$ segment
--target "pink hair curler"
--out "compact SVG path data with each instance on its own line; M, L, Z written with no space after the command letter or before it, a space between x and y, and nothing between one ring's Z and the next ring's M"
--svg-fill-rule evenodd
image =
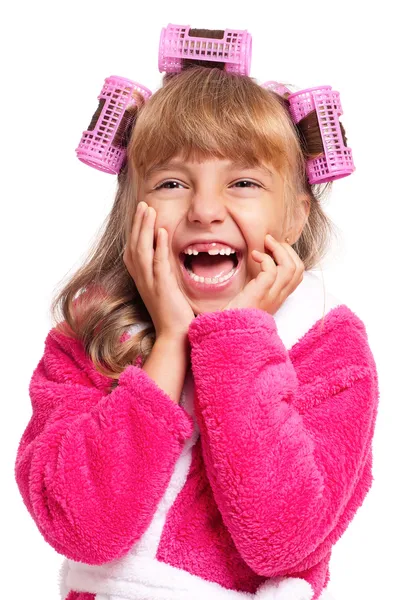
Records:
M288 99L290 112L294 122L297 123L312 111L316 109L324 150L324 155L307 161L307 176L310 184L323 183L348 176L355 170L351 148L345 147L338 117L343 114L339 92L333 91L330 85L305 89L291 94Z
M206 38L190 36L190 25L185 26L169 24L166 28L162 28L159 47L158 66L160 72L173 73L181 73L183 59L225 63L225 71L249 76L251 63L252 45L252 36L245 30L239 30L225 29L222 38Z
M306 167L308 180L311 185L323 183L348 176L355 170L351 148L345 147L338 117L343 114L339 92L333 91L330 85L305 89L291 94L288 99L290 113L294 122L297 123L312 111L316 110L320 130L323 143L324 154L317 158L308 160Z
M126 157L126 149L121 140L130 120L125 109L138 104L134 94L138 92L144 97L145 101L152 95L151 91L143 86L131 80L116 76L112 76L106 79L100 94L98 107L87 130L84 131L76 152L79 159L86 164L106 173L116 174L120 172Z
M270 89L282 96L289 94L287 98L289 105L289 110L293 120L296 124L312 111L316 111L323 144L324 152L322 156L307 161L306 168L308 180L311 185L324 183L348 176L355 170L351 148L345 147L338 117L343 114L339 92L333 91L331 86L322 86L306 89L292 93L285 86L274 81L268 81L261 86Z

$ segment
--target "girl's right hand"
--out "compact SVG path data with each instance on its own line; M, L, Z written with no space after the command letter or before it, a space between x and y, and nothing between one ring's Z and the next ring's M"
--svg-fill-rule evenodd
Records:
M123 256L123 260L153 321L157 338L161 336L171 339L180 338L186 336L191 322L195 317L194 313L178 285L169 261L168 234L166 230L161 227L158 231L155 251L153 250L154 242L154 225L157 211L152 207L148 207L145 202L140 202L137 208L130 237L127 242Z

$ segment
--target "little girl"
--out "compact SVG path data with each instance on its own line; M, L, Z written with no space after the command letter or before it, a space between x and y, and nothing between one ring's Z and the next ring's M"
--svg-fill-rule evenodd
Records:
M372 444L378 401L378 378L365 327L359 317L325 290L311 271L325 251L331 225L320 204L320 185L309 184L308 161L324 153L316 111L297 126L289 110L288 95L225 68L226 64L184 59L181 72L166 75L162 87L148 99L142 92L123 115L125 159L118 176L119 189L106 228L92 256L57 297L52 307L61 306L62 317L47 336L43 355L32 376L29 389L33 414L19 445L15 474L24 503L46 541L65 558L60 575L61 597L68 600L318 600L326 600L332 547L346 530L372 485ZM220 32L189 30L190 37L221 39ZM105 101L101 102L88 131L93 132Z

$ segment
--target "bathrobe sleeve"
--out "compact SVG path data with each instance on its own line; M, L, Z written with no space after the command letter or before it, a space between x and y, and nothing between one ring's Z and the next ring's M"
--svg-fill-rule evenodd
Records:
M33 373L29 388L33 413L19 444L15 467L16 480L24 502L45 540L58 552L73 560L93 564L100 564L118 558L127 552L147 528L163 495L185 441L193 431L192 417L176 403L140 368L130 365L121 374L118 387L109 393L111 380L96 371L92 362L86 357L80 342L69 338L52 329L46 338L44 354Z
M190 324L191 359L196 391L195 410L200 430L205 466L215 499L227 527L241 556L256 573L268 577L298 573L310 568L329 555L332 546L345 530L363 501L372 484L372 444L379 394L376 367L363 323L347 306L339 305L320 320L288 351L279 337L274 317L258 308L233 309L200 315Z

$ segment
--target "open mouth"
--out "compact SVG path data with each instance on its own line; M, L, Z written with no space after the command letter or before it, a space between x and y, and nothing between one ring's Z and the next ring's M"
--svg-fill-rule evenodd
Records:
M228 259L232 259L234 267L237 267L242 259L242 253L239 249L233 254L228 255L224 254L218 254L212 255L205 252L200 252L197 255L193 254L185 254L184 252L180 252L180 261L184 266L186 268L192 269L192 264L198 256L203 260L204 258L210 264L216 265L224 260Z
M200 262L200 265L204 271L207 265L209 272L207 273L203 272L203 277L222 276L222 269L223 265L226 273L230 268L236 268L240 264L243 255L242 252L237 250L235 253L228 255L223 255L219 254L215 255L211 255L205 252L200 252L196 255L192 254L191 255L183 253L183 252L179 254L179 259L185 269L195 273L195 264ZM230 262L230 267L228 270L227 266Z
M235 279L241 267L243 256L243 252L238 251L229 255L217 254L219 255L210 255L206 252L200 252L195 255L189 255L184 253L180 253L179 260L184 278L189 286L202 291L209 290L207 291L222 289L229 287Z

